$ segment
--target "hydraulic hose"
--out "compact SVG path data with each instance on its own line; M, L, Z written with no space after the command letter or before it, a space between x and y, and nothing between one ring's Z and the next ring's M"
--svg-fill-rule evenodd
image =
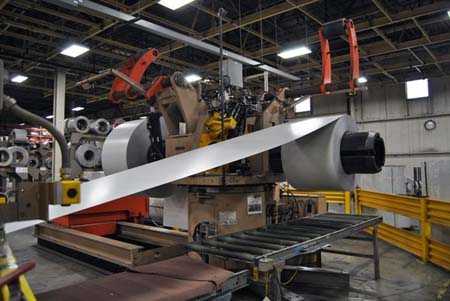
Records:
M6 95L5 94L3 98L4 102L4 110L9 111L15 115L22 120L26 122L31 124L40 126L48 130L52 135L60 147L62 159L62 169L61 173L63 178L69 175L70 163L69 150L68 145L63 134L51 123L45 119L24 109L18 105L15 99Z

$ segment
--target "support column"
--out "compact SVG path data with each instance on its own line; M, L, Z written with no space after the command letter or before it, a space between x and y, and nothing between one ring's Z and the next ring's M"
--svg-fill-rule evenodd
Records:
M378 244L377 239L378 241L378 225L374 225L373 228L372 236L373 252L374 273L374 279L376 280L380 279L380 266L379 259Z
M264 71L264 92L269 92L269 75L268 71Z
M421 214L420 223L420 232L422 243L422 261L424 262L428 262L429 260L429 241L431 237L431 225L428 221L428 200L423 198L421 199L420 200L420 210Z
M347 214L351 214L351 192L349 191L345 191L344 194L344 201L345 213Z
M66 71L63 69L57 69L55 75L54 81L53 102L53 123L59 131L64 132L65 107L65 100L66 78ZM60 181L60 171L62 164L62 160L60 148L56 141L53 141L53 150L52 173L52 177L54 181Z

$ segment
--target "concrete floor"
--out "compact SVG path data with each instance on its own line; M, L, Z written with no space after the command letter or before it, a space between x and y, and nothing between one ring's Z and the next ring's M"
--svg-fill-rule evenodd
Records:
M321 289L317 290L302 290L306 300L439 300L450 300L450 272L430 264L424 264L412 255L381 241L379 247L381 266L381 280L373 281L373 265L371 260L367 259L324 253L322 261L324 267L347 271L351 276L351 289L342 291ZM19 262L34 261L38 264L36 268L27 274L27 278L35 293L43 292L77 283L105 275L105 272L63 256L59 254L36 247L36 239L31 235L32 229L25 229L8 235L8 240L15 255ZM351 250L355 252L372 252L368 242L343 240L333 244L333 249ZM234 294L233 300L258 300L245 290Z

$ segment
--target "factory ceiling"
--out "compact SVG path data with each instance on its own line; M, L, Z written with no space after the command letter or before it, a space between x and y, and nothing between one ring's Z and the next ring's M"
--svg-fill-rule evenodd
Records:
M257 0L253 1L235 0L223 1L197 0L175 11L170 10L158 4L157 0L95 0L95 2L157 24L218 46L218 9L223 6L228 12L224 21L224 48L301 77L301 82L292 82L272 74L270 80L272 88L282 85L295 86L317 84L320 79L320 48L317 31L323 23L345 17L353 19L356 25L360 49L361 63L361 73L372 83L382 82L393 83L413 79L445 76L450 74L450 21L448 1L415 0L360 0L356 1L312 0ZM146 77L149 81L156 76L179 70L186 73L195 71L206 77L216 78L218 71L218 60L217 56L147 32L133 26L129 23L116 21L99 14L62 7L38 0L0 0L0 58L4 60L7 70L25 74L30 78L22 84L6 83L6 92L17 99L21 105L43 115L51 113L54 73L56 68L67 69L67 107L84 106L83 114L94 115L103 110L113 110L117 115L134 104L113 105L106 99L113 79L104 79L88 90L73 87L74 83L107 68L119 66L128 60L130 56L145 48L158 48L162 54L157 63L148 70ZM348 44L343 36L331 41L334 74L336 81L345 81L348 67ZM283 49L296 44L308 45L312 51L310 55L284 60L276 55ZM77 42L90 47L90 52L76 58L67 57L60 54L61 49L70 42ZM263 88L262 77L248 81L249 86L256 90ZM244 77L262 72L254 67L244 66ZM2 116L2 123L14 121Z

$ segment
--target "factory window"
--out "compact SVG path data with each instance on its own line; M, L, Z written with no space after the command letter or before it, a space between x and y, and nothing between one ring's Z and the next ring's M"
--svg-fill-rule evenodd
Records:
M406 82L406 91L407 99L411 99L424 98L429 96L428 79L423 79L421 80L415 80Z
M305 98L301 101L295 105L295 113L310 112L311 110L311 99L312 98L308 97L306 98ZM296 101L301 99L295 99Z

